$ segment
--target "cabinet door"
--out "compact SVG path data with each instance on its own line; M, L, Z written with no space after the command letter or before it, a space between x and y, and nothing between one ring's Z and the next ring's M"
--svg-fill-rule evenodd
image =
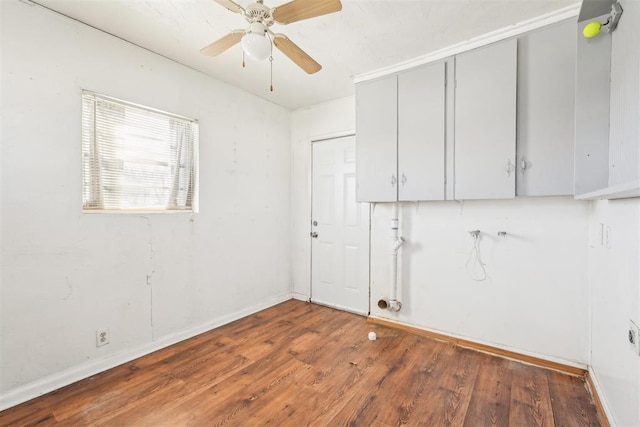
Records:
M397 200L397 79L395 75L374 81L362 83L356 86L356 153L357 201L362 202L388 202Z
M445 63L437 63L403 73L398 76L398 174L400 182L398 190L398 200L414 201L421 200L444 200L445 178Z
M518 57L517 168L517 195L522 196L549 196L573 194L575 105L576 24L572 20L525 35L519 39Z
M517 43L516 39L498 43L457 56L455 62L456 85L455 96L455 176L454 195L455 199L492 199L513 198L515 193L516 101Z
M575 141L575 182L574 191L576 195L592 192L608 187L609 175L608 163L609 159L609 144L611 108L610 103L612 39L614 35L602 34L598 37L587 39L582 36L582 29L589 21L578 22L576 30L577 34L576 100L575 107L576 132ZM606 16L594 18L603 22Z

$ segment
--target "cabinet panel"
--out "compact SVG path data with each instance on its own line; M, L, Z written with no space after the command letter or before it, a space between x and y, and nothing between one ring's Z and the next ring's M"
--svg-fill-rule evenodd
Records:
M437 63L402 73L398 77L398 174L400 181L398 192L398 200L412 201L419 200L444 200L445 191L445 63Z
M575 80L576 24L572 20L525 35L519 39L518 54L517 170L517 195L522 196L573 195L575 106Z
M516 97L517 59L517 40L509 40L456 56L455 125L455 175L454 198L459 199L490 199L511 198L515 197Z
M358 84L356 88L356 121L357 197L358 201L376 202L397 201L397 76L392 76L375 81Z
M603 33L598 37L587 39L582 36L582 29L586 22L581 22L576 29L577 37L577 65L575 115L576 124L575 131L575 194L579 195L608 187L609 131L610 110L611 42L611 36ZM595 19L604 21L606 15Z

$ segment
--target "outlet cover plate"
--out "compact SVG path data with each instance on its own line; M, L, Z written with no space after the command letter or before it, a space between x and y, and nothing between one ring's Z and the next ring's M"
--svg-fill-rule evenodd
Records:
M97 330L96 333L96 347L100 347L109 344L110 338L109 330L107 329L103 329L101 330Z

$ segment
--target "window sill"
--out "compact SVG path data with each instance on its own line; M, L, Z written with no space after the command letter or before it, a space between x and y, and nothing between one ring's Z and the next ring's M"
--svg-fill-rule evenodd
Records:
M125 215L130 214L134 215L147 214L186 214L191 215L199 213L193 210L129 210L107 210L93 209L91 210L82 210L82 213L91 215L94 214L106 214Z

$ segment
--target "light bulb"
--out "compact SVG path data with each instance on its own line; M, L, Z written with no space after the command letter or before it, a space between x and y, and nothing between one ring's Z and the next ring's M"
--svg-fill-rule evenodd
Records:
M267 60L271 53L271 41L267 36L251 32L248 32L242 37L241 44L244 51L250 58L259 61Z

